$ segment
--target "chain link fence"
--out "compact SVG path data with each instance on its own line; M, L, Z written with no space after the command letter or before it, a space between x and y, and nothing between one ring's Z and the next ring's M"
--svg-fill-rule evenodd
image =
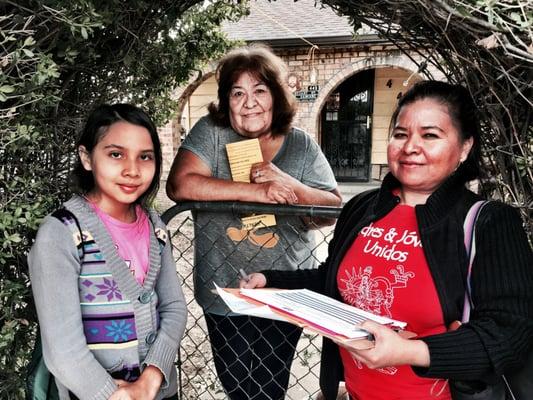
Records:
M317 224L324 224L324 218L334 223L340 212L340 208L328 207L272 205L234 202L185 202L172 207L163 214L163 219L168 226L172 239L174 256L188 307L188 317L187 326L178 355L179 399L223 399L227 398L216 372L203 308L212 309L219 313L220 309L219 299L212 292L214 280L220 286L237 287L240 267L249 273L267 269L313 268L326 259L328 243L332 235L333 225L319 228ZM318 385L319 377L321 338L315 334L309 334L304 331L297 343L291 368L287 392L284 398L293 400L316 399L320 393ZM224 373L231 374L233 369L230 365ZM195 256L198 267L194 274ZM197 286L197 302L193 285ZM270 320L260 320L268 325ZM263 390L259 383L258 391ZM198 293L200 287L205 288Z

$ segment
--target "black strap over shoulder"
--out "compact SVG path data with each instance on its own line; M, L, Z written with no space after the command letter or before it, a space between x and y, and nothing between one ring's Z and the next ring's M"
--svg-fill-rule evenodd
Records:
M59 220L69 228L73 222L77 228L79 235L80 241L77 245L78 251L79 251L80 259L83 259L85 254L85 238L82 232L82 230L78 220L72 212L67 209L63 207L54 211L51 215Z

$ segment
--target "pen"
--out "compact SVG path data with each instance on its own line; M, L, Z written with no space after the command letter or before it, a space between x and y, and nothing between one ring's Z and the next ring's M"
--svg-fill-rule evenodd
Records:
M239 274L241 278L247 282L249 282L250 278L246 272L241 268L240 270L239 268Z
M375 338L373 334L367 331L363 330L364 331L367 333L366 340L374 342L375 340Z

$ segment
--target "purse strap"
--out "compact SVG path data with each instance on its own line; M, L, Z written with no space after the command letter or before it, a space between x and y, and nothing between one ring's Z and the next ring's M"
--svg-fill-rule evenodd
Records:
M471 309L475 307L472 300L471 285L471 273L476 251L475 238L475 226L481 210L488 202L487 200L480 200L472 205L465 218L463 229L464 231L464 242L467 255L469 262L466 280L466 286L462 319L461 322L464 323L469 321Z
M465 247L469 261L467 274L465 295L462 320L462 323L468 322L470 317L470 312L474 307L471 291L471 273L476 251L475 238L475 226L481 210L489 201L485 200L480 200L473 204L468 212L464 222L464 239ZM502 379L512 400L517 400L509 383L505 375L502 375Z

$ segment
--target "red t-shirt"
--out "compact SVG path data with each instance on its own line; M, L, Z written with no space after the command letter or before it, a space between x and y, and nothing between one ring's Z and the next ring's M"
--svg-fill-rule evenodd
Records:
M344 302L373 313L408 322L407 329L422 337L446 331L439 299L426 261L418 231L414 208L406 205L397 205L388 215L362 229L341 263L337 274L337 283ZM372 370L357 362L341 346L341 355L345 371L346 388L355 400L391 400L395 399L414 400L451 400L450 393L445 381L418 377L408 365ZM447 386L438 397L434 395L443 385Z

